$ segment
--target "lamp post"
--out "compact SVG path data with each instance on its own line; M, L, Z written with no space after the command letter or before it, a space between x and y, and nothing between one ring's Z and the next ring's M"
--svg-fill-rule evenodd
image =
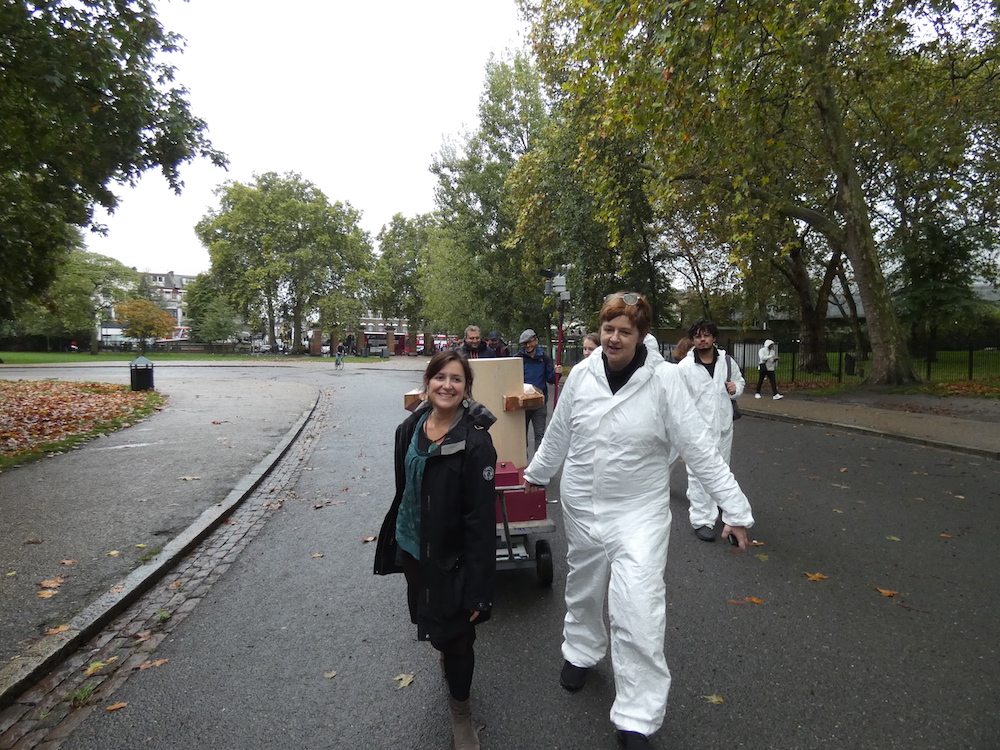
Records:
M574 268L574 264L563 264L560 268L561 273L553 274L550 281L546 281L546 292L557 296L558 302L557 331L557 354L556 363L562 366L563 344L563 330L565 306L566 302L570 301L571 296L567 288L566 272ZM553 391L553 406L557 405L560 377L557 373Z

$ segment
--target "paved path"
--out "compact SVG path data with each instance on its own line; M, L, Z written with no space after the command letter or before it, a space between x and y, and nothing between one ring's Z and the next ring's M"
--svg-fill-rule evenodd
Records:
M973 493L961 488L984 472L997 476L998 466L990 460L970 476L962 460L941 460L926 452L909 455L892 448L891 455L904 457L890 460L898 477L893 479L890 470L874 460L871 467L864 468L864 456L883 450L868 438L834 440L830 449L808 447L809 441L823 443L823 431L808 439L803 435L801 449L817 457L808 461L809 469L791 469L791 454L783 456L779 447L788 429L749 418L738 429L754 436L757 451L743 450L738 475L744 477L751 497L762 497L762 513L766 513L772 538L781 533L782 546L765 550L790 571L788 580L776 582L761 572L766 568L740 568L735 571L716 554L719 545L692 543L690 534L677 535L685 527L682 504L675 503L675 539L672 541L671 565L685 574L671 578L672 601L676 595L678 612L684 606L683 622L705 621L705 632L678 632L673 626L670 637L675 646L670 666L677 668L680 681L671 695L671 713L678 721L665 729L672 745L694 747L670 727L696 726L703 709L697 695L713 691L722 661L699 666L687 657L713 648L708 641L717 641L716 650L727 644L746 655L732 676L738 683L745 683L747 695L741 695L742 708L728 720L734 722L734 736L706 738L704 747L764 746L738 739L741 722L755 721L762 736L771 729L759 722L775 710L768 700L796 701L797 691L810 691L808 684L803 685L799 673L817 678L821 673L829 673L832 685L812 686L813 701L802 700L801 712L804 718L826 706L848 706L829 690L845 690L855 696L854 702L872 701L872 711L857 718L858 726L830 736L863 738L851 747L876 747L864 733L872 727L885 727L885 722L877 715L877 705L898 706L901 695L878 698L879 680L891 680L895 648L927 660L935 645L929 641L915 646L908 635L905 643L893 641L893 633L909 633L916 627L928 627L927 638L940 631L941 617L947 619L949 607L964 608L976 589L966 567L979 548L979 559L985 564L989 555L996 555L975 540L975 523L964 495ZM314 515L327 512L313 510L308 499L291 507L269 501L273 490L285 496L294 484L296 492L325 497L333 505L338 499L330 495L328 483L318 483L319 471L300 474L296 483L294 472L304 469L301 462L307 451L313 449L308 425L303 439L292 443L303 414L315 402L318 391L332 399L331 414L338 415L329 443L330 452L312 462L336 477L338 471L358 477L384 463L388 437L369 438L359 445L357 433L366 413L364 404L358 405L358 396L365 392L361 385L366 374L348 369L347 375L353 379L353 400L336 400L346 381L339 381L320 362L243 368L238 379L226 374L226 368L157 368L157 387L171 393L172 416L169 409L139 425L154 432L140 440L136 427L90 444L75 453L51 459L0 476L0 503L8 503L8 480L28 471L35 481L17 486L27 502L0 506L4 519L18 515L18 523L41 523L23 510L37 508L38 487L73 483L86 461L98 466L107 454L132 451L145 455L146 447L97 450L108 446L155 441L170 422L164 416L177 418L170 444L188 455L174 455L172 460L197 465L203 480L184 481L177 478L192 475L186 471L159 471L155 460L143 465L150 471L130 470L119 465L112 469L118 478L114 494L134 501L140 512L126 514L130 521L122 524L115 542L120 549L134 538L134 530L166 526L158 505L148 506L148 497L180 498L172 492L190 493L186 501L201 506L190 510L187 520L198 517L193 526L208 532L210 523L195 512L211 510L216 502L246 498L232 516L229 528L224 523L203 544L196 554L177 568L171 562L155 560L148 565L170 573L166 579L153 587L139 612L131 609L126 622L119 622L91 644L92 652L78 652L53 673L42 687L67 679L70 673L79 673L80 667L94 660L104 661L121 651L130 668L115 672L123 680L165 636L167 628L155 626L164 612L180 623L215 580L235 561L235 554L262 528L269 530L269 537L252 560L241 561L242 573L215 595L214 615L188 630L212 645L209 652L228 654L234 678L241 676L244 653L224 635L239 631L249 617L279 640L294 636L283 652L261 662L255 661L249 679L258 681L257 669L272 689L278 689L274 680L282 680L285 673L308 673L308 663L297 664L295 669L284 669L280 660L292 658L308 662L308 647L315 647L318 638L333 657L323 668L342 662L351 647L371 650L360 655L364 661L389 661L410 658L398 643L399 617L392 615L393 622L381 620L387 604L368 600L371 578L355 582L348 578L369 553L356 545L351 547L350 559L317 561L319 601L302 600L302 587L311 581L289 568L296 555L319 549L332 533L339 536L345 530L339 526L325 528L315 522L320 519L324 525L336 516ZM518 726L518 712L534 710L533 700L545 700L548 712L547 729L559 735L562 717L577 716L578 721L563 728L568 737L582 731L584 736L600 736L605 731L609 675L602 671L594 691L573 703L558 691L553 696L547 687L551 682L551 652L558 647L559 602L557 589L550 596L525 592L522 585L501 586L504 617L491 624L491 638L484 643L484 664L495 664L495 675L482 677L481 694L492 705L491 736L511 738L516 746L533 747L530 731L526 737ZM955 416L923 413L921 415L894 409L875 409L865 405L828 403L814 398L790 396L782 401L743 399L748 414L801 424L848 424L853 429L873 431L871 434L901 434L906 440L933 443L978 456L992 455L997 426L969 417L959 423L964 425L964 431L951 424ZM45 693L22 694L20 689L41 678L49 667L40 663L35 669L17 669L18 663L30 665L39 652L62 636L48 636L35 644L33 653L23 651L43 629L62 621L50 616L33 623L23 638L17 639L13 649L17 657L9 661L0 676L9 680L0 683L3 698L0 708L15 703L0 713L0 748L13 747L2 739L18 733L19 747L35 747L27 742L29 735L54 741L66 737L83 715L40 704L32 696L41 699ZM997 689L991 678L996 669L975 663L977 648L984 648L985 659L997 656L995 642L989 647L982 640L989 637L982 622L991 623L983 603L966 623L964 613L955 613L955 632L962 634L949 655L953 667L935 667L940 685L947 685L949 694L941 697L941 712L960 715L962 680L975 692L975 706L990 702ZM879 576L889 581L899 578L897 567L906 568L914 560L896 556L904 547L885 543L884 527L908 540L931 529L935 540L948 523L947 531L967 536L951 557L946 550L925 552L921 546L921 559L940 570L941 575L907 574L906 583L911 599L900 602L888 599L889 610L867 602L859 612L862 589L855 590L843 582L870 578L871 567L886 564ZM825 532L816 534L832 513L843 513L846 501L838 498L849 479L837 473L846 468L848 461L833 452L833 446L862 454L861 462L851 459L850 484L866 483L874 491L884 480L901 484L914 479L907 476L919 470L927 490L920 490L921 514L913 514L906 509L905 499L864 509L864 499L851 500L848 508L869 514L852 518L851 535L857 534L858 544L846 559L839 543ZM758 610L740 606L722 618L703 598L684 605L684 591L712 591L734 574L732 590L763 595L767 600L789 597L798 589L792 577L817 558L825 560L824 572L834 571L833 610L812 595L820 589L806 589L796 601L786 599L784 606ZM113 587L128 572L128 568L105 567L119 563L115 558L106 558L104 548L109 544L102 535L102 515L133 507L127 501L118 504L90 503L80 523L94 523L91 533L79 535L91 540L88 572L94 596ZM333 716L318 720L315 727L300 725L298 731L309 739L298 744L304 747L321 747L321 738L334 726L340 734L325 747L358 746L375 725L370 715L358 719L348 726ZM954 722L950 726L965 727L970 733L938 743L932 735L916 747L991 747L988 737L996 738L996 717L985 723ZM181 408L186 399L197 400L216 389L216 400L229 405L240 429L222 441L208 418L223 415L210 409ZM757 626L760 637L788 630L783 647L788 651L772 663L760 663L752 650ZM375 508L355 497L366 509L359 515L340 516L347 523L346 537L355 544L383 512L381 495ZM140 592L149 586L126 588L115 601L115 607L105 606L103 613L91 607L89 613L94 629L110 624L129 600L136 601ZM908 722L920 722L919 707L926 704L920 679L912 682L910 670L900 666L900 683L885 683L885 691L912 690L915 715L907 718ZM404 694L399 714L387 717L397 731L427 710L420 692ZM864 646L852 640L854 629L866 627L870 618L887 618L884 641ZM299 701L300 693L318 701L313 710L324 712L323 692L312 695L317 686L302 685L298 677L290 677L289 686L277 690L287 701ZM396 391L402 392L402 383L417 379L426 359L395 359L372 367L413 371L397 382ZM9 554L15 567L31 560L37 546L0 541L6 573ZM98 733L78 740L76 747L86 748L117 726L116 720L102 715L90 731ZM200 723L194 722L186 730L178 725L174 744L161 742L157 747L190 747L183 742L197 741ZM438 720L418 721L426 739L412 747L433 747L440 742ZM256 410L252 415L233 404L242 398L256 405L265 399L278 399L274 404L264 404L263 413L285 415L280 425ZM178 645L170 653L173 659L187 658L185 669L193 676L208 657L205 653L198 658ZM273 464L279 468L260 488L248 489L240 478L247 472L264 473ZM377 681L368 675L360 699L377 712L381 694L376 688ZM295 607L305 607L307 619L287 633L280 624ZM259 449L238 467L224 467L240 446L254 444ZM755 453L760 453L769 467L788 462L787 476L754 470ZM816 737L810 733L810 723L829 729L829 722L817 716L803 720L796 737ZM330 684L345 705L357 703L359 696L349 692L348 683ZM153 630L160 634L148 648L133 648L135 636ZM49 574L49 557L42 557L38 572L29 576L29 584ZM279 526L262 526L277 507L286 507ZM8 594L15 591L9 580L0 581L0 595L7 611ZM930 499L931 492L959 498L951 506ZM509 685L518 683L518 676L527 680L524 691L511 697ZM332 610L341 621L332 631L322 626ZM261 726L256 731L277 741L277 726ZM123 737L124 746L133 746L145 739L136 733ZM95 378L93 373L61 372L61 378L78 374L85 379L112 380L112 377ZM270 711L266 689L257 710L261 717ZM976 513L988 513L988 498L976 498ZM830 740L816 744L785 744L784 747L841 746ZM515 653L495 650L503 643L522 644ZM921 737L921 729L901 728L901 737ZM252 603L263 581L268 601ZM996 572L984 573L983 586L995 585ZM357 630L372 626L373 617L378 624L369 639ZM293 445L294 451L280 459L279 444ZM861 671L840 662L845 657L862 663ZM30 596L23 597L27 612L37 605ZM11 377L14 368L0 368L0 377ZM71 502L82 493L68 492L63 502ZM379 637L384 636L394 645L387 652ZM103 519L109 528L119 529L116 519ZM51 370L37 370L37 377L52 377ZM181 539L192 527L176 532L174 539ZM934 611L921 626L920 613ZM200 439L187 440L191 432L204 433ZM333 581L340 590L336 595L328 592ZM188 396L181 397L181 383L186 382ZM218 483L210 493L202 482ZM81 607L87 603L83 595L73 604ZM68 471L70 458L82 462ZM766 674L769 683L759 685L758 678ZM73 524L67 524L66 538L71 538ZM788 669L787 680L774 670ZM546 746L574 747L557 741ZM801 503L805 492L809 497L808 507ZM26 719L28 712L35 714L34 724ZM177 684L171 696L185 689ZM17 369L15 377L30 377ZM587 718L580 723L580 706ZM230 724L230 732L244 731ZM216 713L220 726L228 726ZM927 578L930 586L916 583ZM274 650L260 647L261 654ZM747 617L753 626L746 630ZM178 512L179 504L167 514ZM556 558L563 552L556 546ZM536 618L543 613L545 623ZM6 638L7 622L4 623L4 638ZM72 586L70 577L64 587ZM386 478L380 480L383 491ZM222 606L224 600L234 606ZM238 382L238 392L231 385Z

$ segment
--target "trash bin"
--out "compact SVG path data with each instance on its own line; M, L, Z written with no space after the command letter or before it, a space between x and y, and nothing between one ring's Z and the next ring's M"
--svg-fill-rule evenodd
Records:
M154 390L153 366L153 362L141 355L130 363L131 389L133 391Z
M380 357L383 358L389 358L390 355L388 347L381 349Z

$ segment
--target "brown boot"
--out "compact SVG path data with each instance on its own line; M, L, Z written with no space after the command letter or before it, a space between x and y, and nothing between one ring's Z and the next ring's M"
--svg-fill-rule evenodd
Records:
M480 750L480 745L475 727L472 721L471 712L471 703L470 698L460 702L449 696L455 750Z

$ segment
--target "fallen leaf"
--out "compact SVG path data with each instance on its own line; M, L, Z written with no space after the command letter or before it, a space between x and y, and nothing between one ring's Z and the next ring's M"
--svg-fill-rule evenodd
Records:
M97 661L91 663L88 667L84 675L88 677L98 672L105 667L117 661L117 657L111 657L107 662Z
M45 599L54 597L58 592L54 590L45 590L37 592L37 597Z
M5 575L8 577L16 576L17 575L17 571L12 571L10 572L9 572Z
M763 542L760 542L756 540L754 540L750 542L749 541L748 546L765 546Z
M165 658L157 660L154 661L148 660L139 665L138 669L141 671L160 666L167 663L170 660Z
M709 703L715 705L720 705L724 703L724 699L720 696L716 694L711 695L705 695L701 696Z
M121 709L127 706L129 704L126 702L120 702L110 705L112 706L107 707L106 711L116 711Z
M41 581L39 584L41 587L51 589L58 588L64 583L64 579L60 576L56 576L55 578Z
M125 583L121 583L110 589L110 593L116 594L125 591Z
M66 624L53 628L44 632L45 635L54 635L69 630L69 625Z
M843 510L835 509L833 509L833 512L843 514L844 512Z
M144 544L136 544L135 547L139 549L146 549L148 545Z
M891 541L895 541L898 542L902 540L898 537L894 536L887 536L886 539Z
M337 672L335 671L331 671L323 674L326 679L331 679L336 676Z
M955 498L960 499L965 499L965 496L961 495L954 495Z
M842 473L846 473L848 470L846 467L845 468L841 468L838 470Z
M760 599L756 597L749 597L745 598L746 602L754 604L761 604L765 603L764 600Z
M119 551L115 550L114 550L107 553L107 556L116 557L120 555Z
M939 535L941 536L939 537L946 538L952 538L952 535L951 535L943 533Z
M848 485L837 484L835 483L831 483L831 486L844 489L849 489Z
M171 588L177 588L183 585L181 581L176 581L171 584Z
M146 641L151 637L152 631L144 631L131 636L134 638L136 643L140 643Z
M189 481L200 480L200 477L194 476L186 476L177 478L183 481Z
M362 539L363 543L369 543L376 540L377 536L370 536L368 537L363 537Z
M79 560L75 559L70 559L66 560L61 560L59 564L62 565L67 566L75 564Z
M730 599L728 602L731 603L738 605L741 605L745 603L744 601Z
M889 597L893 597L900 592L896 591L888 590L876 587L875 590L879 592L882 596Z
M324 554L322 553L317 553L310 556L313 558L320 558L324 557Z
M770 559L768 555L759 554L754 556L756 558L762 562L766 562Z
M829 577L820 573L810 573L806 572L803 574L807 576L808 580L813 581L820 581Z
M413 682L414 676L413 674L400 674L393 678L395 680L399 682L398 689L404 688L408 686Z

